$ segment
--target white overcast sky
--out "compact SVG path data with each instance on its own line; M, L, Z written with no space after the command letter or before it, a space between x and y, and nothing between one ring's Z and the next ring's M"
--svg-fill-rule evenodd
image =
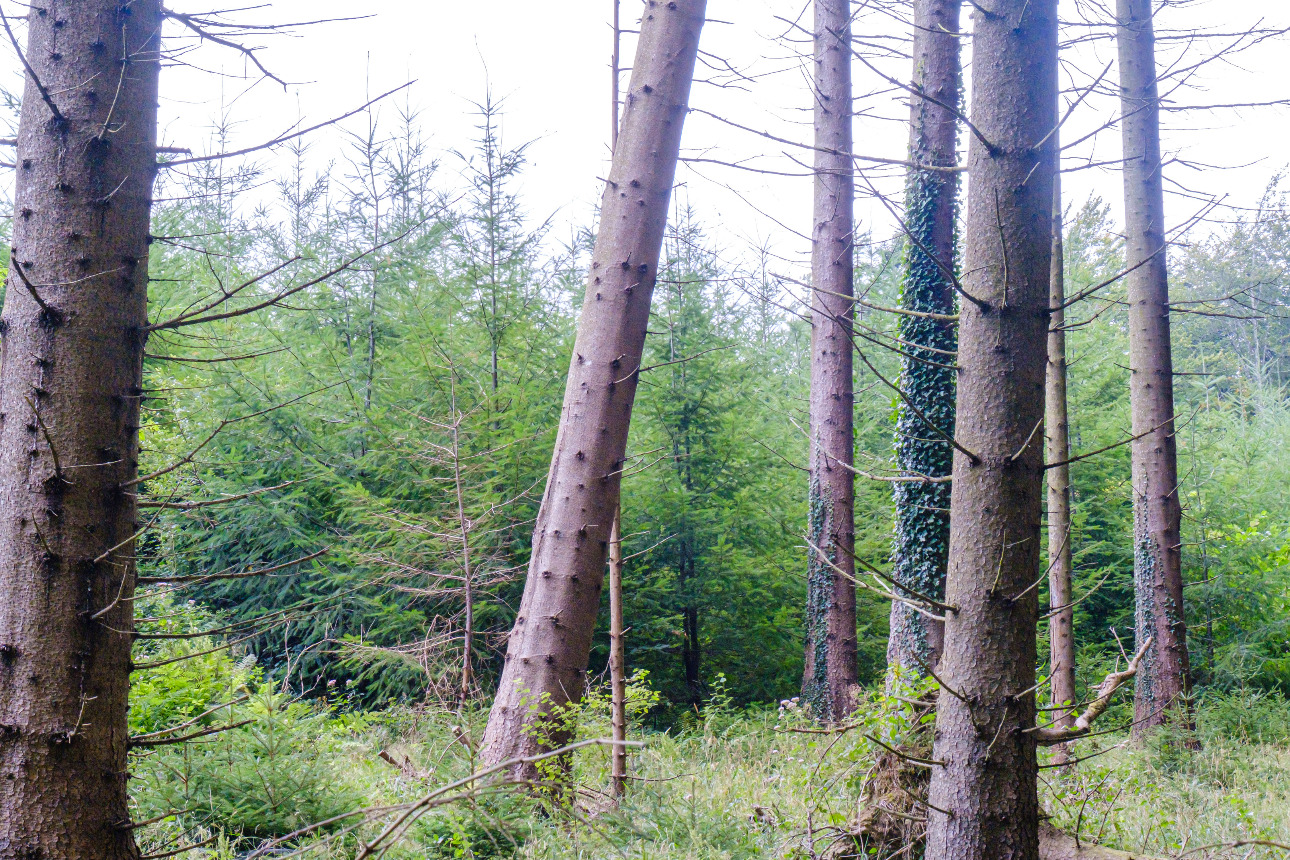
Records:
M226 48L207 44L184 58L224 76L175 67L165 70L162 104L163 142L209 152L211 120L225 109L237 123L235 144L246 145L276 136L302 116L307 124L342 113L409 79L431 147L441 152L468 148L473 129L470 102L482 98L487 84L505 103L504 141L512 145L534 140L523 188L528 208L536 216L556 215L557 233L589 222L608 154L611 0L453 0L277 0L240 16L260 24L368 14L369 19L302 28L295 35L255 38L266 66L296 84L287 91L267 80L248 87L254 70ZM713 79L717 56L757 79L750 85L698 83L692 105L780 137L807 141L810 95L799 55L801 31L786 22L811 19L808 0L711 0L702 49L711 55L700 75ZM1236 207L1254 206L1270 177L1290 161L1290 109L1274 107L1167 114L1166 149L1208 169L1172 164L1166 174L1196 197L1217 196ZM809 231L810 183L806 177L762 175L710 164L683 166L678 179L718 243L737 257L747 242L770 241L784 256L799 256L805 246L791 231ZM1226 61L1206 64L1173 99L1183 105L1265 101L1290 97L1290 38L1281 37ZM801 174L803 153L693 114L685 135L686 154L723 161L740 161L787 174ZM1158 16L1161 35L1197 25L1231 33L1253 26L1290 26L1290 4L1283 0L1171 0ZM856 92L888 91L863 101L855 132L858 153L901 159L907 138L899 96L874 71L856 63ZM1114 44L1104 41L1068 53L1064 87L1086 87L1114 58ZM1079 203L1091 193L1104 195L1120 218L1120 177L1114 170L1092 169L1067 175L1068 199ZM856 26L857 37L885 42L908 35L892 15L893 0L868 0ZM1083 103L1062 134L1070 141L1115 115L1115 98L1093 95ZM1067 154L1067 165L1118 157L1118 132L1113 130ZM863 194L857 208L860 229L888 235L895 229L883 203ZM1196 198L1174 194L1168 204L1171 223L1183 222L1202 205ZM1217 38L1193 44L1178 66L1187 67L1233 39ZM319 154L336 151L338 134L326 130L315 137ZM877 186L899 196L899 173L874 174ZM622 0L624 26L634 26L641 0ZM883 72L904 79L910 74L905 62L880 61ZM8 50L8 89L20 86L17 61ZM171 0L181 11L200 12L218 4ZM1179 42L1162 42L1162 62L1175 62ZM1075 17L1076 0L1062 0L1063 18ZM12 16L24 11L12 0L2 0ZM454 160L444 157L444 182L449 181ZM1239 210L1219 209L1215 216L1229 219ZM259 162L272 169L275 156L263 155ZM628 65L634 45L629 40L623 52ZM1105 80L1114 87L1114 67Z

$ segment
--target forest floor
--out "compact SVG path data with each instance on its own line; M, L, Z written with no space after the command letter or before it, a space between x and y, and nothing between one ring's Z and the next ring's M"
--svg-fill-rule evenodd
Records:
M616 808L608 799L608 753L603 747L580 750L571 770L578 797L572 811L546 815L538 803L513 791L488 792L428 811L385 856L389 858L462 858L712 860L751 858L824 858L843 844L877 748L865 735L881 736L894 722L890 710L868 701L854 730L829 736L794 731L810 725L794 705L755 712L718 707L678 728L635 733L646 745L632 754L632 778L625 801ZM300 703L285 705L266 692L257 723L219 735L208 747L144 759L135 766L140 812L185 802L203 810L204 824L189 815L173 817L142 830L143 853L159 853L209 837L214 842L187 855L218 860L244 856L267 837L330 814L415 800L475 770L470 736L479 737L486 714L399 708L373 715L328 711ZM1146 749L1131 749L1123 736L1112 734L1082 742L1075 754L1089 757L1072 769L1047 768L1041 771L1042 806L1057 826L1090 842L1158 857L1255 858L1286 856L1268 847L1204 848L1248 839L1290 842L1290 707L1283 698L1248 694L1212 698L1200 711L1197 752L1163 740ZM604 699L596 697L579 714L583 737L608 737L609 729ZM354 858L356 851L352 836L310 850L308 857ZM288 843L269 857L312 843L309 838ZM383 828L375 820L361 831L368 840ZM181 782L186 797L172 796ZM236 833L260 835L236 840Z

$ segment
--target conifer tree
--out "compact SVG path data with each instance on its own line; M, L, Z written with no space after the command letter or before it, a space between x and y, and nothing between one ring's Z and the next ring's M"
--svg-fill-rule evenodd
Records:
M543 731L553 712L583 694L612 524L619 499L621 475L659 259L706 6L705 0L648 0L644 8L637 53L619 139L600 211L601 221L566 388L565 402L542 505L535 524L532 552L525 591L509 641L506 661L483 742L484 762L494 765L528 756L563 740L564 731ZM515 769L531 779L536 768L519 764Z
M1190 667L1187 649L1182 572L1181 500L1179 494L1166 234L1165 227L1163 165L1160 141L1160 100L1155 55L1153 4L1148 0L1117 0L1116 10L1119 57L1124 166L1126 254L1129 313L1132 427L1131 455L1134 516L1134 560L1137 642L1154 639L1155 647L1147 654L1135 690L1134 738L1142 739L1151 729L1164 723L1175 709L1186 716L1190 708Z
M57 858L61 860L137 860L127 798L127 702L133 637L140 408L149 276L149 225L156 164L157 109L162 11L159 0L89 0L30 9L24 62L26 79L18 137L16 213L3 317L4 360L0 368L0 494L5 500L0 525L0 817L0 859Z
M895 443L899 482L894 487L896 515L893 578L911 589L907 594L943 598L949 547L950 476L953 450L942 434L954 432L955 373L953 356L957 343L955 278L958 204L957 149L961 72L959 23L961 0L919 0L914 5L914 71L911 104L910 159L917 166L909 169L906 192L906 243L901 308L914 314L899 318L899 336L908 345L902 357L901 384L906 399L899 401ZM944 627L907 604L893 600L888 650L888 667L910 678L922 677L939 662Z
M852 161L851 0L814 0L814 105L815 117L814 220L812 237L810 459L806 634L806 653L802 694L818 719L831 722L843 720L852 708L853 689L857 682L856 599L855 577L854 398L852 324L854 317L854 166Z
M1051 248L1053 153L1051 142L1056 125L1057 0L995 0L988 10L974 3L972 134L961 323L947 605L928 816L928 860L1038 860L1038 821L1035 664L1038 601L1032 584L1038 571L1044 455L1042 437Z

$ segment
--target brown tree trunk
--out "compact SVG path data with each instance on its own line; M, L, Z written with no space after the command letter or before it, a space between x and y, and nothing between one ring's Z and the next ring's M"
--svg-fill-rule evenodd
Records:
M973 300L963 303L958 357L957 438L963 449L954 456L951 543L946 602L955 608L947 616L933 759L942 762L932 773L927 857L931 860L1036 860L1038 853L1037 755L1034 735L1024 730L1035 726L1035 656L1038 603L1033 583L1038 569L1044 463L1042 438L1051 245L1053 156L1051 139L1056 123L1057 0L993 0L988 11L977 6L974 14L973 105L964 289Z
M682 132L707 0L647 0L622 126L600 212L601 221L567 384L562 416L544 496L535 526L532 555L524 595L509 641L506 662L483 742L484 763L496 764L547 749L563 740L564 732L546 733L538 725L552 710L582 697L613 517L619 498L622 465ZM532 766L515 769L528 778L536 775Z
M852 688L858 681L854 544L854 498L853 363L851 333L854 262L854 166L852 160L851 18L849 0L815 0L815 175L812 268L812 308L809 519L807 633L803 696L819 719L840 722L852 708Z
M928 422L945 432L953 432L955 400L954 360L945 354L957 348L957 326L952 320L907 316L900 319L901 336L910 346L902 361L901 384L906 397L922 414L922 418L900 401L895 443L900 473L940 478L951 475L953 449ZM930 98L911 97L910 161L923 166L956 167L959 117L947 106L959 105L962 80L959 26L962 0L917 0L914 5L913 87ZM950 274L956 269L958 178L954 172L910 168L906 193L906 256L901 308L923 314L953 315L958 307ZM939 598L944 594L949 544L950 484L912 482L895 484L896 520L892 576L918 594ZM888 669L910 678L921 678L940 661L944 625L906 604L892 601L888 654Z
M1056 612L1049 621L1050 651L1051 703L1055 707L1075 704L1075 658L1073 632L1072 579L1073 566L1069 438L1066 342L1063 305L1065 301L1064 268L1063 204L1060 173L1054 175L1052 221L1052 254L1049 301L1053 310L1049 332L1046 392L1046 461L1057 465L1047 471L1048 549L1050 605ZM1068 708L1052 713L1051 719L1058 728L1074 725L1074 711ZM1059 757L1065 757L1065 746L1058 750Z
M609 547L610 609L610 646L609 665L611 681L611 710L612 734L615 745L612 751L611 775L613 796L617 799L625 795L628 760L627 747L626 679L622 580L623 566L621 535L621 507L615 514Z
M1151 729L1164 723L1175 706L1189 713L1190 671L1186 644L1181 563L1181 511L1178 486L1162 165L1160 145L1159 104L1151 0L1116 0L1122 114L1130 340L1132 434L1138 438L1131 444L1135 553L1136 634L1139 644L1154 635L1156 644L1144 660L1136 680L1134 737L1141 740Z
M3 314L3 356L0 366L0 630L0 859L121 860L140 857L127 824L127 713L135 572L134 545L139 412L148 273L149 220L155 164L161 12L158 0L83 0L34 6L28 18L27 75L18 139L16 205L11 264Z

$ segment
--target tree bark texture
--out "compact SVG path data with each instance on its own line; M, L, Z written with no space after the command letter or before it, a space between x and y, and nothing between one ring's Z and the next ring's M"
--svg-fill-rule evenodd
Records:
M854 541L854 477L853 376L854 204L855 183L852 150L851 19L849 0L814 0L814 95L815 159L812 268L812 332L811 353L808 593L803 697L819 720L842 721L852 709L852 688L858 681Z
M958 357L957 438L962 448L954 457L950 555L946 602L954 608L947 616L933 759L943 763L932 770L927 857L931 860L1033 860L1038 856L1037 756L1034 735L1023 730L1035 726L1035 659L1038 601L1033 584L1039 565L1044 461L1042 438L1051 245L1053 156L1051 138L1056 122L1057 0L996 0L974 12L973 104L964 289L973 300L963 304Z
M147 307L149 221L155 165L161 12L158 0L56 0L28 13L28 64L17 148L16 212L3 319L3 354L0 360L0 609L0 859L121 860L140 856L127 827L127 705L133 620L135 503L144 331Z
M1190 669L1186 644L1181 563L1181 509L1178 486L1162 164L1160 144L1159 102L1151 0L1117 0L1117 38L1119 54L1124 165L1127 284L1129 306L1132 432L1136 439L1131 445L1135 553L1136 636L1139 643L1154 635L1156 643L1144 660L1136 681L1134 737L1139 738L1166 721L1172 708L1179 706L1186 715L1190 693Z
M899 402L895 442L897 465L901 475L940 478L951 475L953 450L941 433L953 433L956 385L953 353L957 346L957 323L930 317L900 316L900 336L908 345L902 358L901 387L923 417L914 413L904 399ZM914 5L913 88L932 98L911 97L910 162L921 165L953 167L957 164L958 116L943 105L958 106L962 81L959 28L961 0L917 0ZM950 274L956 270L958 175L951 172L911 168L907 178L905 221L908 232L901 299L902 309L945 316L957 313L956 296ZM950 483L895 483L896 518L892 577L916 593L940 599L944 596L950 529ZM901 602L892 601L888 651L889 683L894 675L920 679L940 661L944 625Z
M1052 252L1049 303L1053 309L1048 337L1048 354L1046 392L1046 461L1060 464L1047 471L1048 553L1049 602L1055 613L1049 621L1051 701L1055 707L1075 703L1075 658L1073 632L1074 609L1072 605L1073 542L1070 473L1070 451L1068 414L1067 359L1063 304L1065 300L1063 205L1060 172L1054 176L1052 220ZM1069 708L1051 714L1057 728L1074 725L1074 711Z
M601 220L567 383L564 405L546 489L535 526L532 554L524 594L509 641L506 661L483 741L483 760L491 765L551 748L568 735L562 726L550 731L550 714L583 695L614 513L619 501L621 472L682 132L707 0L647 0L621 129L600 211ZM519 767L517 773L532 779L533 767Z

